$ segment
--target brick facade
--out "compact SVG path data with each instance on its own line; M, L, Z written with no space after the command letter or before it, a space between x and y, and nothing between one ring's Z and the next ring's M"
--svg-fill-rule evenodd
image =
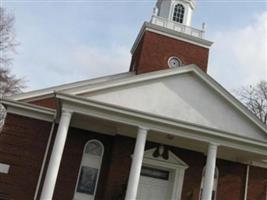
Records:
M33 199L40 171L47 142L51 127L51 123L19 116L18 115L8 114L2 131L0 134L0 163L10 164L10 169L8 174L4 174L0 173L0 194L4 194L8 199L17 200L29 200Z
M57 101L55 97L49 97L51 98L46 98L38 100L35 100L28 103L30 103L36 105L45 107L53 109L56 109L57 107Z
M130 71L136 71L137 74L145 73L148 72L161 70L169 68L168 63L168 59L172 56L177 56L181 60L184 65L195 64L201 68L205 72L207 72L209 49L176 39L172 38L159 34L148 31L145 31L137 47L132 56L131 66L130 67Z
M251 167L250 171L250 175L248 191L248 200L266 200L267 198L267 170L257 167Z
M106 178L108 175L108 170L110 166L111 155L110 154L113 141L113 137L111 136L93 133L92 132L84 131L79 129L71 128L68 133L63 155L55 190L53 200L72 200L74 193L77 180L84 147L87 142L92 139L96 139L102 142L104 146L104 154L102 162L101 170L101 174L100 174L98 187L97 189L96 200L103 200L104 193L107 187L106 182Z
M92 139L96 139L102 142L105 148L96 196L95 200L118 200L123 199L128 179L131 162L131 156L134 149L135 139L118 135L114 136L104 135L74 128L70 128L65 147L54 194L54 200L72 200L74 193L84 146L86 142ZM17 200L29 200L33 198L46 145L51 126L51 123L19 116L8 114L6 122L3 131L0 135L0 162L12 165L9 174L0 174L0 192L9 194L10 199ZM217 194L217 200L242 200L244 197L244 192L246 172L246 165L217 159L217 166L219 170L219 180ZM182 197L182 200L188 200L191 196L193 200L198 200L202 174L202 171L206 161L206 157L200 153L174 147L167 147L189 166L185 173ZM248 194L248 200L266 200L267 170L262 168L255 167L251 167ZM156 143L147 142L146 149L156 147Z
M115 136L105 136L76 129L71 129L67 142L61 166L55 195L55 199L59 199L62 198L71 200L74 192L78 174L79 166L81 161L84 144L91 139L99 139L105 146L105 151L101 173L101 177L99 181L96 200L120 200L124 197L128 179L131 162L131 156L134 149L135 139L117 135ZM244 196L245 181L246 175L246 165L223 160L221 159L217 159L217 166L219 170L219 179L217 193L217 200L243 200ZM205 166L206 158L203 154L196 152L174 147L167 147L189 166L185 173L182 197L182 200L186 200L193 196L193 200L199 200L199 194L203 168ZM267 177L267 170L260 168L253 168L250 177L250 200L266 200L263 198L254 198L259 196L262 197L266 195L266 191L263 189L266 187ZM146 150L154 147L158 144L147 142L146 146ZM68 166L71 161L72 165Z

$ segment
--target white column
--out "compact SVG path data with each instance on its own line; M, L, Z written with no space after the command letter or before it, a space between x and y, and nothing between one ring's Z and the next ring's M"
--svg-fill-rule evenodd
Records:
M139 128L138 131L134 152L132 160L130 172L127 189L125 200L136 200L137 193L140 176L143 158L144 154L146 139L148 130L144 128Z
M245 188L244 199L245 200L247 200L248 188L249 179L250 169L250 165L247 165L246 174ZM266 194L267 196L267 193Z
M216 168L216 161L217 149L217 145L215 144L209 144L207 158L206 165L204 182L203 187L203 191L201 200L211 200L214 181L214 177Z
M64 148L70 122L72 114L72 112L63 110L61 115L60 122L58 128L57 133L53 147L52 153L50 159L46 175L41 195L40 200L52 200L53 195L56 182L60 165L61 160Z

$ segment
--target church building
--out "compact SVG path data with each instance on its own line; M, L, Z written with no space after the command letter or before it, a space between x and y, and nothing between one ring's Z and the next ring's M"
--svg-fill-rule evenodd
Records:
M143 24L131 50L132 58L129 68L129 72L77 82L15 95L1 101L8 112L0 136L0 200L6 200L267 200L267 127L236 99L211 77L207 73L209 52L212 42L205 38L205 27L198 29L191 26L192 16L196 6L195 0L157 0L151 19Z

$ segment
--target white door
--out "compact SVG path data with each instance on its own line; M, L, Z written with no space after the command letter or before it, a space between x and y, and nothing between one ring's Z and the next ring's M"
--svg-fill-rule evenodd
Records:
M170 194L170 175L169 171L162 170L148 167L142 167L142 170L138 188L137 200L169 200L171 195Z

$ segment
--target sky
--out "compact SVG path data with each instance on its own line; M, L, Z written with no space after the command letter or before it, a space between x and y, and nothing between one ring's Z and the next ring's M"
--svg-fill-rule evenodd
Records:
M130 50L143 23L150 20L156 0L78 0L74 1L52 0L0 0L3 7L16 18L15 27L17 40L20 44L17 49L11 69L14 74L25 79L27 87L25 91L35 90L67 83L128 71L131 58ZM228 90L232 91L241 87L255 84L261 80L267 80L267 0L198 0L196 9L193 14L192 26L199 29L204 21L207 25L206 39L215 42L210 50L208 74Z

